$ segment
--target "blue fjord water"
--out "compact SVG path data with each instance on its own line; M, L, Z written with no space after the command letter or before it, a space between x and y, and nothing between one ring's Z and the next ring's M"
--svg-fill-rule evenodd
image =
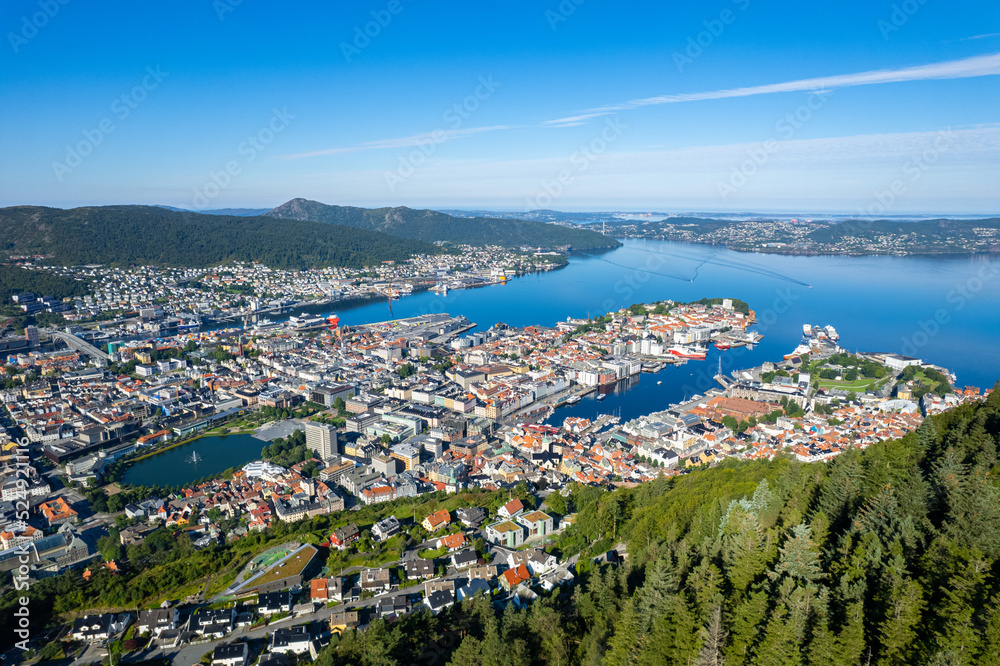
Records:
M565 269L517 278L502 285L450 292L445 296L426 292L394 302L391 314L385 300L338 310L343 326L438 312L464 315L484 329L500 321L513 326L552 325L569 317L595 316L636 303L668 299L686 302L708 297L742 298L756 311L764 340L752 350L745 347L722 352L711 347L706 361L694 361L640 377L613 390L602 402L593 393L576 405L558 409L550 422L559 423L567 416L593 417L599 413L618 413L625 420L657 410L711 387L721 359L724 372L779 359L800 343L803 323L835 326L841 337L840 344L849 350L894 352L918 357L956 372L959 385L992 386L1000 377L1000 260L981 257L947 258L872 256L862 257L810 257L740 253L716 247L647 240L626 240L621 248L598 255L575 255ZM197 471L184 469L189 480L256 458L262 443L252 439L241 456L221 455L217 468L202 462ZM156 457L134 468L126 479L137 483L141 466L168 463ZM330 305L306 310L313 314L326 314ZM170 480L158 483L180 483L173 473ZM207 458L205 445L200 445L199 453Z

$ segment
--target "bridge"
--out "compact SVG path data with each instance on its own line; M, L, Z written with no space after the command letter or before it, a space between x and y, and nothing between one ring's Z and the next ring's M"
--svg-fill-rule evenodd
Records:
M76 336L62 331L50 329L45 329L44 332L63 341L69 347L78 351L86 354L98 361L100 365L105 365L110 359L109 354L100 350Z

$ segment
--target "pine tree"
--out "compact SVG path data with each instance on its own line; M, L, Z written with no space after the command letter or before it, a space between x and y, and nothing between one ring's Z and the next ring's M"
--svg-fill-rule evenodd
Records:
M766 615L768 602L768 593L762 589L758 589L749 594L743 602L734 611L731 626L731 641L725 652L729 666L741 666L749 663L753 653L753 649L758 639Z
M831 657L831 666L855 666L862 663L867 647L864 629L864 607L862 602L856 602L848 605L845 624L837 636L835 643L835 649Z
M925 603L923 599L921 585L905 577L897 577L892 583L886 605L886 616L877 629L880 645L878 664L882 666L905 666L915 662L914 653L917 643L919 624Z
M639 622L635 610L634 600L630 598L625 602L615 624L614 633L609 643L609 648L605 658L605 663L611 666L630 666L636 663L642 648L642 643L640 635Z
M765 629L763 638L757 650L753 664L757 666L795 666L802 663L802 656L793 623L789 621L787 608L782 602L775 609Z
M723 626L721 605L716 605L710 613L709 621L699 632L702 643L701 648L693 666L724 666L725 662L723 651L726 642L727 634Z
M810 528L807 524L801 523L791 529L789 537L780 551L779 561L773 572L768 574L775 581L785 574L800 582L811 582L824 577L820 564L818 549L811 539Z

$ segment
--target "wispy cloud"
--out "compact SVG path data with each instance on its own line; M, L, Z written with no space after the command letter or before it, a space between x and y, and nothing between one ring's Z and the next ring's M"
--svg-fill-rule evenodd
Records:
M323 149L301 153L281 155L280 158L291 160L319 156L372 150L405 148L431 144L439 144L457 138L513 128L506 125L497 125L493 126L477 127L459 129L440 129L404 137L371 141L352 146Z
M977 40L980 39L996 37L1000 37L1000 33L989 33L987 34L981 34L963 38L961 41Z
M956 79L1000 74L1000 53L897 69L884 69L865 72L804 79L788 82L713 91L665 95L647 98L636 99L617 104L585 110L577 115L546 121L547 126L571 126L586 120L627 110L648 106L789 92L833 89L877 84L940 79Z

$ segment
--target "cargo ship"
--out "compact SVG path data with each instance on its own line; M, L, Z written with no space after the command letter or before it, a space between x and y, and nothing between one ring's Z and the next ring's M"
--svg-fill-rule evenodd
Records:
M669 353L680 358L702 360L706 359L707 354L704 350L697 348L680 345L669 347Z

